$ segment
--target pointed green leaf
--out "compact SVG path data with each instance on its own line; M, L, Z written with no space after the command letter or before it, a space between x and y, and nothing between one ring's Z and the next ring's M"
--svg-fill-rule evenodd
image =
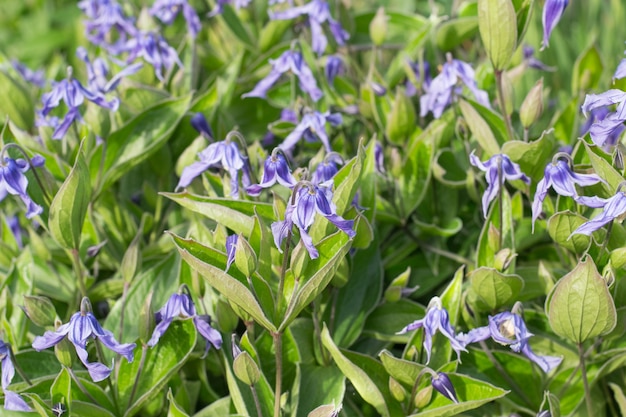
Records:
M555 333L575 343L580 343L608 333L616 326L617 316L615 305L607 286L606 282L598 272L592 258L587 255L574 269L559 280L546 300L546 309L551 327Z
M480 34L487 54L493 64L495 71L503 71L507 66L517 46L517 23L515 10L511 0L478 0L478 21Z
M482 148L486 157L489 157L500 152L500 147L498 141L496 138L489 125L470 103L462 99L459 102L459 108L472 133Z
M606 154L597 147L593 147L583 141L588 156L595 173L605 180L608 184L611 190L616 190L620 183L624 181L623 176L605 159L597 154L596 151Z
M88 168L82 152L83 143L78 152L74 166L51 203L48 224L52 236L61 246L67 249L79 249L81 241L81 233L91 196L91 188Z
M333 366L321 367L321 366L305 364L298 364L296 378L292 390L291 402L292 402L292 415L296 417L306 417L321 404L333 404L338 405L343 402L345 391L345 377L339 369Z
M170 387L167 394L167 398L169 402L168 417L189 417L189 416L180 405L177 404L172 393L172 391Z
M592 44L581 53L574 64L572 82L572 90L574 95L580 94L579 92L591 90L596 88L602 76L603 70L602 58L600 53L595 45Z
M72 384L71 377L65 366L57 376L51 387L50 391L51 399L53 404L62 403L66 407L69 414L73 413L72 412L71 408L72 400L73 402L71 393L72 389L71 384Z
M425 195L432 176L432 169L431 169L435 151L435 140L442 135L446 126L438 123L434 122L425 131L420 134L416 132L411 138L407 149L406 158L403 165L398 183L400 193L398 202L402 209L401 216L408 218L421 202Z
M29 93L25 87L3 71L0 71L0 97L3 97L0 101L0 119L4 125L7 116L18 127L23 130L29 131L33 127L35 111L33 100Z
M475 296L476 303L476 307L483 311L494 311L502 307L513 303L518 297L524 285L522 278L517 275L506 275L493 268L482 267L473 271L470 276L471 294Z

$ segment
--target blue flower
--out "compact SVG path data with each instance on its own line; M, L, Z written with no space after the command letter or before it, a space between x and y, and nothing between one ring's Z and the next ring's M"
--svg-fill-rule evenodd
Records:
M161 309L155 314L157 323L150 340L146 344L151 347L157 344L160 338L171 324L175 318L179 317L184 319L191 318L197 330L207 341L205 351L205 355L212 344L216 349L220 349L222 344L222 338L220 333L211 327L209 316L197 315L194 303L191 297L187 292L186 287L182 286L180 291L172 295Z
M533 334L529 332L522 317L518 314L510 312L504 312L488 317L489 322L488 326L477 328L470 331L466 334L460 334L456 337L463 346L491 338L498 343L509 347L515 352L520 352L534 362L546 373L558 366L561 362L563 358L548 356L541 356L534 353L529 344L528 341Z
M202 113L195 113L190 120L192 127L202 135L206 140L212 141L214 137L213 132L205 117Z
M440 74L435 77L429 85L424 85L425 94L420 97L420 115L423 117L432 111L434 118L439 118L442 114L445 108L451 103L454 96L460 94L463 90L458 86L459 82L463 83L473 94L477 102L486 107L490 108L489 98L487 92L479 89L475 80L475 75L474 71L470 65L457 59L452 59L449 55L448 62L444 63Z
M620 62L613 76L613 81L621 79L626 77L626 58L625 58L620 61Z
M343 165L343 160L339 154L332 152L326 156L322 162L318 164L312 176L311 181L315 185L322 184L332 179L339 170L339 165Z
M17 411L33 411L19 394L9 390L7 390L15 374L15 368L12 360L11 347L0 339L0 358L2 370L2 376L1 384L5 399L4 408L8 410Z
M329 55L327 59L325 67L325 75L329 85L333 84L335 78L344 71L344 64L342 59L338 56L334 55Z
M307 16L309 24L311 28L312 40L312 49L319 55L323 54L327 46L328 42L326 37L322 28L323 23L328 22L331 33L339 45L344 45L349 38L349 34L341 27L340 23L333 19L330 13L330 9L327 1L321 0L313 0L303 6L292 7L288 9L274 13L270 12L270 18L274 20L286 20L293 19L299 16Z
M278 148L277 147L266 160L264 164L264 172L260 184L255 184L246 188L247 193L252 196L258 196L262 189L271 187L277 182L285 187L292 188L296 185L296 181L291 172L284 156L278 152Z
M626 121L626 92L616 89L612 89L597 95L593 94L587 95L582 106L582 110L585 117L589 117L590 112L594 120L589 129L590 136L595 144L601 147L607 147L615 144L617 139L624 129L624 121ZM617 104L615 111L606 113L603 111L594 114L594 110Z
M580 234L589 235L615 219L621 217L626 211L626 197L625 193L618 189L617 193L613 196L607 199L596 197L580 197L576 198L576 201L581 204L594 208L603 208L603 211L597 216L579 226L572 234Z
M576 173L572 170L568 161L557 159L560 156L557 154L552 162L547 165L544 171L544 176L537 185L536 193L532 205L532 218L533 228L536 220L541 213L542 204L547 195L550 186L560 195L570 197L578 197L575 185L584 186L589 186L605 181L595 174L580 174Z
M116 88L123 77L136 73L143 65L142 63L135 63L124 68L109 80L107 79L109 71L108 63L101 58L96 58L92 63L84 47L77 48L77 57L85 62L88 76L88 86L90 90L97 93L104 94L111 92Z
M427 90L432 82L432 78L430 72L430 64L424 60L423 65L423 75L420 69L420 62L410 62L409 60L408 64L413 72L421 88ZM415 96L418 92L417 87L419 86L413 84L413 82L408 78L405 83L405 91L407 96L410 97Z
M454 403L458 403L456 392L452 383L447 374L440 372L435 375L431 377L431 383L434 389L435 389L447 398L454 402Z
M430 361L432 345L432 339L438 331L449 340L452 348L457 353L457 357L460 358L460 351L467 351L462 344L456 339L454 330L450 322L448 311L443 307L439 297L433 297L430 302L424 318L414 321L395 334L404 334L420 328L424 328L424 335L423 346L426 352L427 358L426 365Z
M505 179L510 181L515 180L521 180L528 184L530 183L530 179L521 171L519 165L511 161L507 155L503 154L496 154L484 163L472 152L470 156L470 163L486 173L485 178L488 185L482 197L482 206L485 219L486 218L490 202L495 199L503 184ZM501 164L502 174L500 181L498 173L500 164Z
M228 172L231 178L231 196L236 197L239 193L239 172L243 172L242 181L245 187L250 187L250 171L248 159L240 153L236 143L231 140L229 134L225 140L213 143L198 154L200 161L192 164L183 169L180 180L176 187L176 190L187 187L198 176L210 168L215 168L220 167Z
M285 139L278 147L289 154L298 141L303 137L308 141L312 142L317 137L323 144L327 152L331 152L330 142L326 130L326 122L334 126L339 126L342 122L341 114L328 112L322 113L315 111L304 114L300 122L296 127Z
M43 212L43 208L34 202L27 193L28 180L25 174L31 166L25 159L15 159L8 157L4 157L4 164L0 164L0 202L9 194L19 196L26 206L27 210L26 217L29 219ZM34 167L43 166L45 159L37 154L31 159L30 163Z
M156 0L150 10L151 15L155 16L165 24L167 25L171 25L178 14L182 11L184 17L186 21L188 32L191 37L195 39L201 28L201 23L199 18L193 7L189 5L188 0Z
M226 247L227 259L226 271L228 271L235 259L237 243L238 241L238 235L234 234L227 237L225 247Z
M112 54L117 55L125 50L126 41L137 33L133 19L125 16L121 7L115 0L83 0L78 3L78 6L89 19L85 22L86 28L87 38L93 45L102 47ZM114 43L110 43L112 39L116 39Z
M99 362L89 362L86 348L87 342L91 339L97 339L105 346L112 351L125 357L129 362L133 362L133 352L136 346L136 343L119 344L111 332L102 328L93 314L89 310L89 301L85 296L81 303L81 310L71 316L69 323L64 324L58 327L56 331L46 331L43 336L37 336L34 340L32 345L35 350L40 351L51 347L57 344L67 336L69 340L75 347L78 357L87 369L93 381L97 382L105 379L111 374L111 369Z
M177 64L181 69L183 66L175 49L169 45L165 39L161 35L151 32L138 32L124 44L124 52L128 52L127 62L130 63L140 57L154 67L156 77L161 81L164 81L163 70L169 71Z
M287 206L285 213L285 220L272 223L271 227L275 243L280 252L282 241L290 234L294 224L299 229L301 238L312 260L317 258L319 254L312 241L312 237L308 234L308 230L314 221L316 212L320 214L349 236L352 239L357 233L353 230L354 220L346 220L336 213L336 207L332 200L333 193L331 189L322 185L315 185L311 183L303 182L296 186L293 194Z
M565 9L568 4L568 0L547 0L544 6L542 19L544 32L543 34L542 49L549 46L549 40L551 33L558 23Z
M269 74L264 78L248 93L242 95L243 98L252 97L265 98L268 91L278 80L283 74L289 71L298 78L300 87L304 92L308 93L313 101L317 101L322 97L323 93L318 87L312 72L304 60L301 53L293 50L287 50L276 60L270 59L269 62L272 68Z
M534 56L534 48L530 46L526 45L523 49L524 64L528 65L528 67L539 70L551 72L554 72L556 69L553 67L548 66Z
M25 81L34 85L38 87L43 88L46 83L45 76L43 70L34 71L24 65L16 60L11 61L13 67Z

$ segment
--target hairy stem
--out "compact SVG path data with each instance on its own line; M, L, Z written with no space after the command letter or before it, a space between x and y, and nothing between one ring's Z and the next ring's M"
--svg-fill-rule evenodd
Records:
M257 412L257 416L259 417L263 417L261 409L261 406L257 391L253 383L250 387L253 397L255 405Z
M72 263L75 275L76 275L81 297L87 297L87 290L84 278L79 254L78 249L72 249L71 252Z

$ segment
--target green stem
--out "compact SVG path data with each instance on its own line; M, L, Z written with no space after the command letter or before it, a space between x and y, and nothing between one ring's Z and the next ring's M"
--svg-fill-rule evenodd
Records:
M274 417L281 417L281 407L282 381L282 332L277 332L272 335L273 336L275 351L275 359L276 375L275 392Z
M502 79L503 71L501 70L495 70L495 74L499 106L503 116L505 123L509 140L514 140L514 134L510 118L506 109L503 86L503 77Z
M499 246L498 250L502 250L503 246L503 235L504 231L503 220L503 192L504 183L503 179L502 160L501 156L498 160L498 180L499 184L498 197L499 221Z
M113 401L113 404L117 412L120 410L117 398L116 390L115 392L110 376L109 378L106 378L108 387L109 387L111 393L111 397ZM96 339L96 344L95 342L97 356L100 363L105 363L105 358L102 350L100 341Z
M98 400L93 397L80 381L71 368L67 367L63 367L68 371L72 379L83 394L89 398L92 402L94 404L99 405L97 406L102 406Z
M591 395L590 389L587 376L585 360L585 354L582 343L579 343L578 346L579 356L580 362L581 374L583 382L585 398L588 416L594 416Z
M138 370L135 379L131 393L128 402L128 406L131 406L139 384L140 377L144 367L147 355L148 346L143 344L142 349L142 353Z
M254 401L257 412L258 417L263 417L261 409L261 406L257 391L254 385L255 384L250 385L250 386Z
M72 263L75 275L76 275L80 292L81 297L87 297L87 290L83 275L79 253L77 249L72 249L71 251Z
M289 257L290 253L292 236L291 232L288 232L286 239L285 246L279 280L278 287L277 297L275 305L275 315L277 318L282 309L283 302L284 296L284 284L286 273L289 263Z

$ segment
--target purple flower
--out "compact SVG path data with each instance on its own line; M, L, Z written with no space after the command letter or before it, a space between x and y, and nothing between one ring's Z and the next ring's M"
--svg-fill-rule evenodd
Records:
M250 180L249 163L246 157L242 156L235 142L231 141L229 135L225 140L213 143L198 154L200 161L192 164L184 168L176 190L187 187L194 179L205 171L210 168L220 167L227 171L231 178L231 196L238 196L239 188L239 171L243 171L243 183L247 188L250 184Z
M303 136L307 141L314 142L316 137L322 142L327 152L331 152L330 142L326 132L326 122L334 126L339 126L342 122L341 114L328 112L322 113L315 111L304 114L300 122L290 134L285 139L279 148L285 152L289 152L294 148L296 144Z
M611 89L601 94L595 95L596 94L587 95L582 106L582 110L585 117L589 117L590 111L594 119L595 119L589 128L589 132L592 139L595 144L602 147L614 145L617 139L624 129L624 121L626 121L626 92L615 89ZM593 111L606 106L610 106L616 104L616 111L605 113L602 111L594 114Z
M88 354L86 349L86 345L89 339L97 339L105 346L114 352L124 356L129 362L133 362L133 352L136 346L136 343L120 344L116 340L111 332L102 328L93 314L89 310L89 301L85 296L81 303L81 310L71 316L69 323L64 324L58 327L56 331L46 331L43 336L37 336L34 340L32 345L35 350L40 351L51 347L57 344L67 336L69 340L75 347L78 357L87 369L93 381L97 382L106 379L112 371L102 363L88 361Z
M418 82L423 89L428 89L432 81L432 78L430 72L430 64L424 60L423 65L423 76L420 70L420 66L419 62L409 62L408 63L416 78ZM408 78L405 83L405 91L407 96L411 97L415 96L418 92L417 87L419 86L413 84L413 82Z
M213 17L219 14L222 14L224 6L228 4L233 4L237 10L238 9L248 6L252 0L217 0L215 9L210 13L209 13L208 17Z
M443 66L441 73L434 78L429 86L425 86L426 93L420 97L420 115L423 117L432 111L434 118L439 118L445 109L452 101L454 95L462 93L462 89L458 85L460 81L472 92L477 102L486 107L490 107L489 98L487 92L479 89L475 80L475 75L474 71L470 65L462 61L448 57L448 61Z
M449 320L449 315L447 311L443 306L439 297L433 297L430 302L424 318L414 321L395 334L404 334L420 328L424 328L424 335L423 346L426 351L427 357L426 365L430 361L432 345L432 339L438 331L449 340L452 347L460 359L460 351L467 351L462 344L456 339L454 330Z
M116 111L119 105L119 101L116 97L108 102L102 93L88 90L80 82L71 76L71 66L68 70L68 78L57 82L53 83L52 90L42 96L42 101L43 107L38 113L40 119L44 120L44 125L47 116L53 109L59 106L62 100L67 106L68 110L61 122L56 125L52 138L55 139L62 139L74 121L82 121L82 117L79 111L79 107L83 104L86 99L101 107L114 111Z
M45 76L43 70L34 71L24 65L16 60L11 61L13 67L18 73L25 81L34 85L40 88L44 88L46 83Z
M242 95L243 98L248 97L252 97L265 98L268 91L278 80L284 73L290 71L298 78L300 87L304 92L308 93L313 101L317 101L322 97L323 93L318 87L312 72L304 60L301 53L296 51L287 50L276 60L270 59L269 62L272 67L270 73L257 84L251 92Z
M285 211L285 220L272 223L271 227L275 243L279 250L281 249L282 241L289 235L294 224L299 229L301 238L311 258L314 259L318 257L319 253L313 244L312 239L308 233L309 227L313 224L316 212L322 215L351 238L353 238L357 233L353 230L354 220L347 220L336 214L336 207L332 200L332 190L325 186L304 182L297 185Z
M485 340L491 338L498 343L509 347L515 352L520 352L538 365L546 373L558 366L561 362L563 358L548 356L541 356L534 353L529 345L528 340L533 334L528 331L524 321L520 315L510 312L503 312L489 317L489 322L488 326L477 328L470 331L466 334L459 334L456 339L465 346L471 343Z
M288 9L274 13L270 12L270 18L274 20L284 20L293 19L299 16L307 16L309 24L311 28L312 40L312 50L321 56L324 52L328 43L327 39L322 28L323 22L328 22L331 33L339 45L344 45L349 38L349 34L341 27L340 23L333 19L330 13L330 9L327 1L321 0L313 0L304 6L292 7Z
M216 349L220 349L222 344L222 338L220 333L211 327L209 316L201 315L197 315L194 303L190 295L185 291L186 287L183 286L179 292L172 295L161 309L155 313L157 324L150 339L146 344L151 347L157 344L160 338L171 324L175 318L179 317L184 319L191 318L197 330L207 341L205 351L205 356L212 344Z
M206 140L212 141L214 137L213 132L205 117L202 113L195 113L193 117L191 118L190 122L193 128L201 134Z
M482 199L482 206L485 219L486 218L490 202L495 199L504 183L505 179L510 181L515 180L521 180L528 184L530 183L530 179L521 171L519 165L511 161L507 155L503 154L496 154L484 163L472 152L470 156L470 163L486 173L485 178L487 182L487 188L484 193ZM499 174L499 164L501 167L501 177Z
M370 85L372 90L376 96L380 97L385 96L387 92L387 88L385 87L381 84L374 82L370 82Z
M458 403L457 396L453 385L447 374L440 372L435 375L431 377L431 383L434 389L435 389L447 398L454 402L454 403Z
M252 196L258 196L262 190L262 189L271 187L277 182L285 187L292 188L296 185L296 181L291 172L284 156L278 152L278 148L276 148L266 160L264 164L264 172L260 184L255 184L246 188L247 193Z
M137 32L133 19L125 16L120 5L115 0L83 0L78 3L78 6L89 19L85 22L86 28L87 38L93 45L103 47L110 53L116 55L124 51L127 39L132 38ZM110 42L114 39L114 43Z
M195 39L201 28L200 20L193 7L189 5L187 0L156 0L150 10L151 15L155 16L165 24L167 25L171 25L178 14L182 11L184 17L186 21L188 31L191 37Z
M325 67L325 75L329 85L333 84L335 77L344 72L344 65L343 61L339 56L335 55L329 55L327 59Z
M318 164L312 176L311 181L312 183L317 185L322 184L332 179L339 170L339 165L343 165L344 162L340 155L334 152L331 152L326 156L322 162Z
M123 77L136 73L142 67L143 63L138 63L128 66L118 73L110 80L107 79L109 68L105 60L101 58L96 58L92 63L84 47L79 47L77 50L77 54L78 58L85 62L88 76L88 86L91 91L103 94L113 91L117 86Z
M125 51L128 52L127 62L129 63L140 57L154 67L156 76L160 81L164 81L163 70L169 71L174 65L178 65L181 69L183 66L175 49L169 45L165 39L161 35L151 32L137 32L134 36L127 41L124 47Z
M375 144L375 165L376 171L380 174L385 174L384 159L383 146L379 143L381 142L376 141Z
M546 0L543 11L543 15L542 19L544 31L542 45L542 49L549 46L549 39L552 31L556 26L560 19L565 9L568 4L568 0Z
M225 247L226 245L227 261L226 270L227 272L235 259L236 250L238 239L238 235L234 234L227 237Z
M0 202L9 194L19 196L26 206L27 210L26 217L29 219L43 212L43 208L34 202L27 193L28 180L25 174L30 167L29 163L23 159L15 159L8 157L4 157L4 164L0 163ZM36 155L30 161L33 167L38 167L43 165L45 161L43 157Z
M533 47L526 44L523 48L523 52L524 62L528 67L539 70L551 72L555 72L556 68L548 66L534 56L534 51L535 51Z
M533 228L536 220L541 213L542 204L547 195L550 186L560 195L570 197L578 197L575 185L584 186L588 186L596 184L599 182L604 182L604 180L595 174L579 174L574 172L570 166L569 162L561 159L555 159L560 156L557 154L552 162L547 165L544 171L544 177L538 183L532 206L532 218Z
M577 202L584 205L595 208L603 208L603 211L597 216L579 226L572 234L580 234L589 235L620 216L626 212L626 195L622 191L618 189L617 193L612 197L605 199L597 197L580 197L576 198Z
M18 216L14 215L6 216L7 223L14 237L16 242L19 249L23 249L23 240L22 238L23 230L20 225Z
M626 77L626 58L621 60L613 76L613 81L621 79Z
M8 410L17 411L33 411L19 394L9 390L7 390L15 374L15 368L12 360L11 347L0 339L0 358L2 370L2 379L1 384L4 394L5 399L4 408Z

